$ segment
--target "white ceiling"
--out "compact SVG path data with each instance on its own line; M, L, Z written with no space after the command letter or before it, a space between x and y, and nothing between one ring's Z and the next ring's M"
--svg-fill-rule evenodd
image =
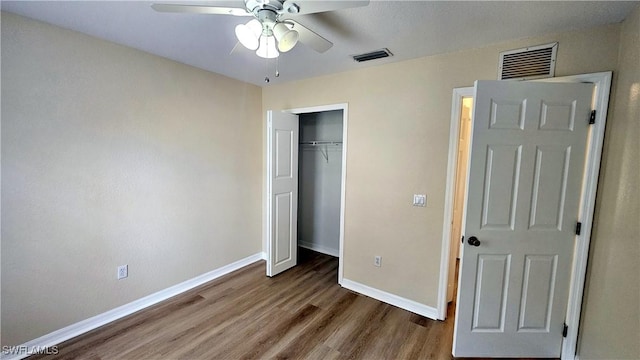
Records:
M151 9L152 1L3 1L0 5L3 10L71 29L264 87L266 74L271 78L271 84L300 79L359 68L482 46L506 40L591 27L599 25L621 22L640 2L636 1L598 1L594 2L572 1L537 2L523 1L504 2L464 1L372 1L368 6L317 14L296 16L296 20L334 43L334 47L321 55L301 44L279 57L280 78L273 77L277 61L262 59L240 45L231 53L236 43L234 29L237 24L246 22L250 18L218 15L158 13ZM349 56L381 48L388 48L395 57L363 63L355 63ZM156 2L243 7L243 0L218 1L165 1ZM298 0L300 7L310 0Z

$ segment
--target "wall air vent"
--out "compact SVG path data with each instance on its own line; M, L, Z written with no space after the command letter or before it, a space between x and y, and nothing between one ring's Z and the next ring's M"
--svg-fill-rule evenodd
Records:
M356 55L352 55L352 58L357 62L362 62L383 58L393 56L393 54L386 48L378 50L367 53Z
M553 77L555 71L556 55L558 43L554 43L501 52L498 73L498 80L524 80Z

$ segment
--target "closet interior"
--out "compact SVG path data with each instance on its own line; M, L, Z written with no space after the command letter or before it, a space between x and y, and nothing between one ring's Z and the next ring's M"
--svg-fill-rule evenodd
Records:
M343 128L343 110L333 110L320 112L299 114L299 126L300 134L299 138L298 211L298 246L333 256L338 257L340 248L340 227L342 172Z

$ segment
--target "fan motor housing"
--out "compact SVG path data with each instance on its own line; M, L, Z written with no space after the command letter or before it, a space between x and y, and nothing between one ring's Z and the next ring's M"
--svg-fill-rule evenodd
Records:
M256 14L262 10L270 10L277 14L283 10L283 2L276 0L264 1L266 0L246 0L245 3L247 10L255 14Z
M265 10L273 11L277 16L281 15L285 13L290 14L298 14L300 10L300 6L293 1L289 0L284 1L280 0L245 0L246 9L257 17L259 13Z

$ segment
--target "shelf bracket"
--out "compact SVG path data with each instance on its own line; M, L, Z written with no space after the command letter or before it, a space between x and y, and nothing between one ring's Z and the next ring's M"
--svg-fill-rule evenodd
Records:
M328 155L328 149L326 145L324 146L324 150L323 152L323 147L319 147L321 148L319 149L321 153L325 159L327 163L329 162Z

